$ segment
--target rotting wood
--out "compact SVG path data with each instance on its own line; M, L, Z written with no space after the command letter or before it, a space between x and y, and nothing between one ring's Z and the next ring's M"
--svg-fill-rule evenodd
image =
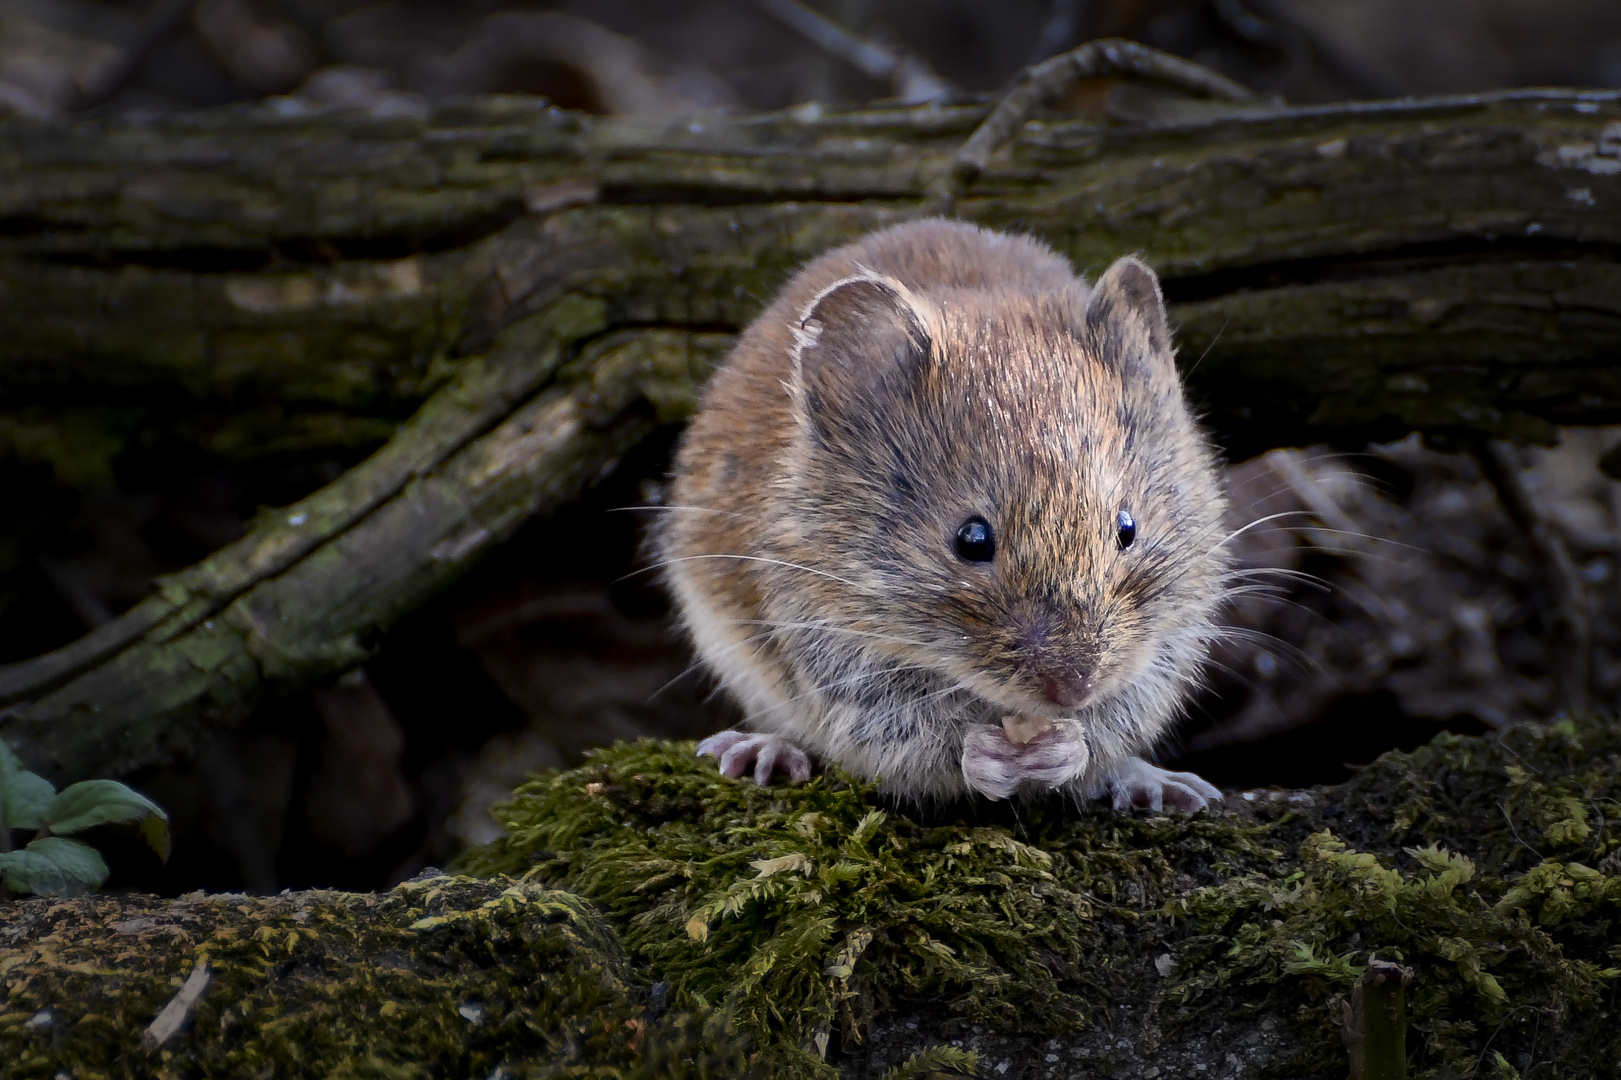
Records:
M445 584L525 517L567 503L658 422L682 417L710 363L799 262L870 228L923 213L986 108L937 106L665 121L589 119L513 98L443 107L424 120L347 115L290 119L260 108L146 121L0 127L0 413L71 391L77 401L141 401L159 426L200 410L253 408L391 426L428 400L372 460L162 587L154 597L69 648L0 672L1 732L31 764L59 780L122 771L185 747L206 724L230 722L266 690L304 687L362 661L378 633ZM1468 98L1299 108L1150 97L1132 127L1050 116L1027 124L954 201L957 214L995 227L1038 233L1093 273L1126 251L1141 251L1163 275L1193 392L1232 454L1317 438L1357 442L1420 428L1436 434L1545 439L1555 423L1621 419L1621 268L1621 93L1537 91Z
M677 399L696 379L690 368L713 364L727 338L666 330L601 334L602 306L578 300L520 324L440 395L371 461L259 526L250 536L163 583L156 594L124 616L63 650L0 671L0 696L15 702L0 731L22 757L59 776L126 769L186 749L204 727L241 717L261 695L335 677L364 661L380 632L432 596L539 507L559 506L576 495L657 424L657 412L635 403ZM558 364L564 344L594 335L562 378L537 391Z

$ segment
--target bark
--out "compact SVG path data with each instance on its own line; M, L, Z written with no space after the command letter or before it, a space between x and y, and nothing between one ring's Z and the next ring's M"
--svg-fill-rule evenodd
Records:
M988 111L982 105L681 120L590 119L510 98L443 107L425 120L282 116L263 108L154 120L7 125L0 133L0 411L42 410L135 409L134 425L171 431L213 416L208 438L251 442L262 428L312 444L372 439L418 409L373 459L161 588L138 608L60 652L0 671L1 736L56 780L122 771L184 747L206 723L229 722L266 690L298 688L359 663L380 631L434 593L524 518L566 504L653 426L689 411L706 369L799 262L877 225L942 209L994 227L1039 233L1092 274L1123 252L1140 251L1164 277L1193 393L1233 455L1304 440L1362 441L1422 429L1439 436L1548 438L1553 424L1621 418L1621 378L1609 360L1620 340L1621 102L1616 93L1539 92L1309 108L1126 96L1140 122L1121 127L1082 118L1033 121L949 201L956 152Z

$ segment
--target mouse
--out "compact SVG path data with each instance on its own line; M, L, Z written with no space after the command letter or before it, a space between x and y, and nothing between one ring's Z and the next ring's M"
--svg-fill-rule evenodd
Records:
M973 795L1002 799L1057 791L1077 799L1109 798L1116 808L1202 810L1222 793L1195 774L1165 770L1149 760L1199 686L1229 573L1218 453L1186 401L1159 279L1138 257L1119 257L1091 285L1042 241L953 220L924 218L881 229L809 261L745 330L711 378L679 443L653 542L676 611L700 662L741 709L742 724L698 744L726 776L805 781L825 761L919 805Z

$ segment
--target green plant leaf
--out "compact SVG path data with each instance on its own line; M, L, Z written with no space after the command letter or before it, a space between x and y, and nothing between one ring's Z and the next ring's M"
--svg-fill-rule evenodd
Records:
M103 823L118 823L154 819L167 823L167 815L159 806L121 783L110 780L90 780L72 784L57 795L41 815L43 822L53 834L72 834ZM166 824L163 830L163 845L167 847Z
M0 880L13 891L44 896L72 896L95 890L107 879L109 869L97 851L80 841L57 837L47 837L32 842L23 850L0 854Z
M0 740L0 829L17 828L38 829L41 825L43 811L55 796L55 788L45 778L24 769L20 761L4 742Z

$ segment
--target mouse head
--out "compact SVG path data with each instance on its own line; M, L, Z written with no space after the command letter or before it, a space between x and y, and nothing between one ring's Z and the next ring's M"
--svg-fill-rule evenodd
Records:
M862 646L935 673L1013 712L1084 717L1087 708L1146 684L1179 700L1201 663L1225 564L1220 549L1223 504L1211 449L1184 405L1158 280L1141 261L1116 261L1090 291L1081 281L1057 291L937 290L921 294L884 275L862 273L825 288L806 308L797 326L790 394L798 427L786 498L792 509L777 530L783 558L820 572L794 600L798 617L835 623Z

